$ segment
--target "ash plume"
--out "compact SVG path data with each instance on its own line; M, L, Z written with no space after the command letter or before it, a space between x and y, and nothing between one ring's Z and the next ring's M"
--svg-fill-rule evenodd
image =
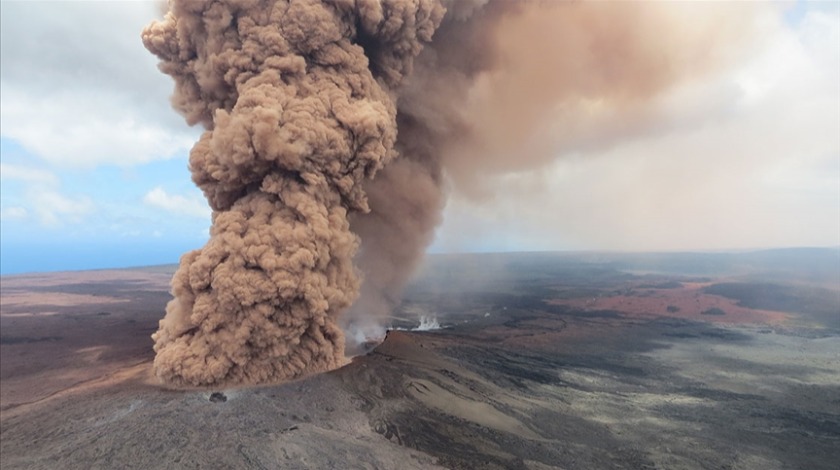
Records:
M738 31L738 21L720 21L719 14L686 15L679 6L549 2L410 0L172 0L163 21L153 23L142 32L145 46L161 59L160 70L176 79L173 105L191 123L207 128L190 153L190 170L213 210L210 239L204 248L185 254L172 282L173 297L155 335L155 372L162 381L176 385L202 386L280 381L335 368L345 362L343 328L381 321L399 300L400 292L431 242L449 190L472 191L483 175L539 166L567 148L606 145L647 125L654 96L720 59L718 46ZM689 33L681 32L680 14L693 25ZM711 42L706 28L713 28L717 39Z

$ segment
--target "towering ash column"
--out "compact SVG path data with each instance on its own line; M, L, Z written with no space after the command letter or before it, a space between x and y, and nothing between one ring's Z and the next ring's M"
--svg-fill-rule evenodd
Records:
M493 188L494 175L537 168L568 152L580 155L644 133L661 132L657 102L664 92L731 55L733 37L749 29L749 6L720 4L465 0L171 0L166 18L143 31L144 45L161 59L160 70L176 79L173 104L191 124L201 124L207 129L190 153L190 170L214 210L210 239L204 248L185 254L172 283L174 296L155 335L155 372L165 382L177 385L213 385L278 381L337 367L344 362L344 336L338 316L346 328L380 328L439 224L448 187L474 197L514 198Z
M429 42L445 11L438 1L184 1L173 1L164 21L151 24L143 33L144 45L162 60L160 69L176 79L175 107L192 123L202 123L207 130L189 154L193 181L203 190L214 212L210 239L204 248L185 254L173 281L173 298L154 338L156 374L165 382L181 385L252 383L280 380L337 367L344 361L344 338L336 317L357 298L360 280L352 264L359 243L349 227L348 214L369 211L362 183L394 158L397 130L394 88L409 69L423 42Z

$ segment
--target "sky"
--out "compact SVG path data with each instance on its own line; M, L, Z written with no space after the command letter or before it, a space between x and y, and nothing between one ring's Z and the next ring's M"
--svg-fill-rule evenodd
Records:
M840 2L796 2L779 3L754 18L762 35L737 62L676 87L658 99L663 124L654 132L631 136L609 147L586 152L564 151L546 167L493 176L492 191L479 195L452 193L431 251L633 250L638 251L717 250L840 245ZM175 263L184 251L201 247L207 239L211 213L200 191L192 184L187 166L188 151L202 130L190 127L168 104L173 82L155 68L157 60L141 46L140 30L162 14L157 3L133 1L1 1L0 9L0 274L133 266Z

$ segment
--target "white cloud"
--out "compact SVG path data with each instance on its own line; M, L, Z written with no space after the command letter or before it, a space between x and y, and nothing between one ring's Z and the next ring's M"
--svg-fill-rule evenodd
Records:
M2 2L0 33L0 87L3 91L0 109L0 131L3 137L14 140L30 152L55 165L91 167L103 164L128 166L170 157L189 148L196 139L198 130L189 129L170 106L168 98L173 88L172 81L157 70L155 57L144 49L140 37L141 28L161 15L155 2L75 2Z
M165 210L174 214L206 219L210 219L211 210L205 201L199 197L187 197L180 195L170 195L162 187L156 187L147 193L143 199L146 204Z
M24 219L28 217L28 211L22 207L15 206L11 207L0 209L0 219L6 220L13 219Z
M46 185L56 185L58 181L57 177L52 173L48 171L19 165L4 163L0 162L0 179L4 179L19 180L28 183Z
M30 152L57 166L93 167L102 164L129 166L171 157L190 148L197 137L189 132L175 132L139 115L129 100L118 91L103 91L85 90L59 91L46 95L30 93L10 85L2 88L3 102L0 108L0 124L3 136L15 140Z
M51 190L39 190L30 192L32 203L42 225L50 227L55 227L60 226L67 222L78 223L82 221L86 215L90 214L94 208L93 202L88 197L70 197Z
M84 220L85 216L93 212L95 206L92 200L86 196L69 196L59 191L60 179L53 173L39 168L7 163L0 163L0 179L8 181L15 180L25 183L21 194L14 199L19 205L4 208L2 216L5 220L15 219L20 220L27 219L30 212L34 213L41 225L48 227L60 227L67 223L78 223Z

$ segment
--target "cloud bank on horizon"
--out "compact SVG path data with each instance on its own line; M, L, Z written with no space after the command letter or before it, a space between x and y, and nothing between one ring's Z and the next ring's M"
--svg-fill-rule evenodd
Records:
M725 66L686 79L656 97L653 110L626 124L609 127L610 109L598 95L584 101L563 101L540 121L544 132L560 136L572 129L577 137L563 140L547 152L552 157L512 168L493 164L481 175L452 166L449 203L431 249L441 251L580 249L671 250L840 244L840 8L837 3L798 2L757 9L732 49L740 52ZM5 254L29 243L96 242L137 247L175 239L179 245L166 254L173 263L184 246L199 247L206 239L210 212L202 209L202 194L189 182L186 153L199 134L167 106L173 83L155 69L156 60L144 50L138 32L151 20L163 14L153 2L32 2L0 3L0 178L0 245ZM607 123L611 138L584 132L594 118ZM483 114L479 105L470 111L490 129L505 116ZM511 86L527 86L531 77L508 76ZM557 44L558 60L569 57L572 45ZM520 151L497 146L487 149L489 154ZM595 86L582 76L577 86Z

